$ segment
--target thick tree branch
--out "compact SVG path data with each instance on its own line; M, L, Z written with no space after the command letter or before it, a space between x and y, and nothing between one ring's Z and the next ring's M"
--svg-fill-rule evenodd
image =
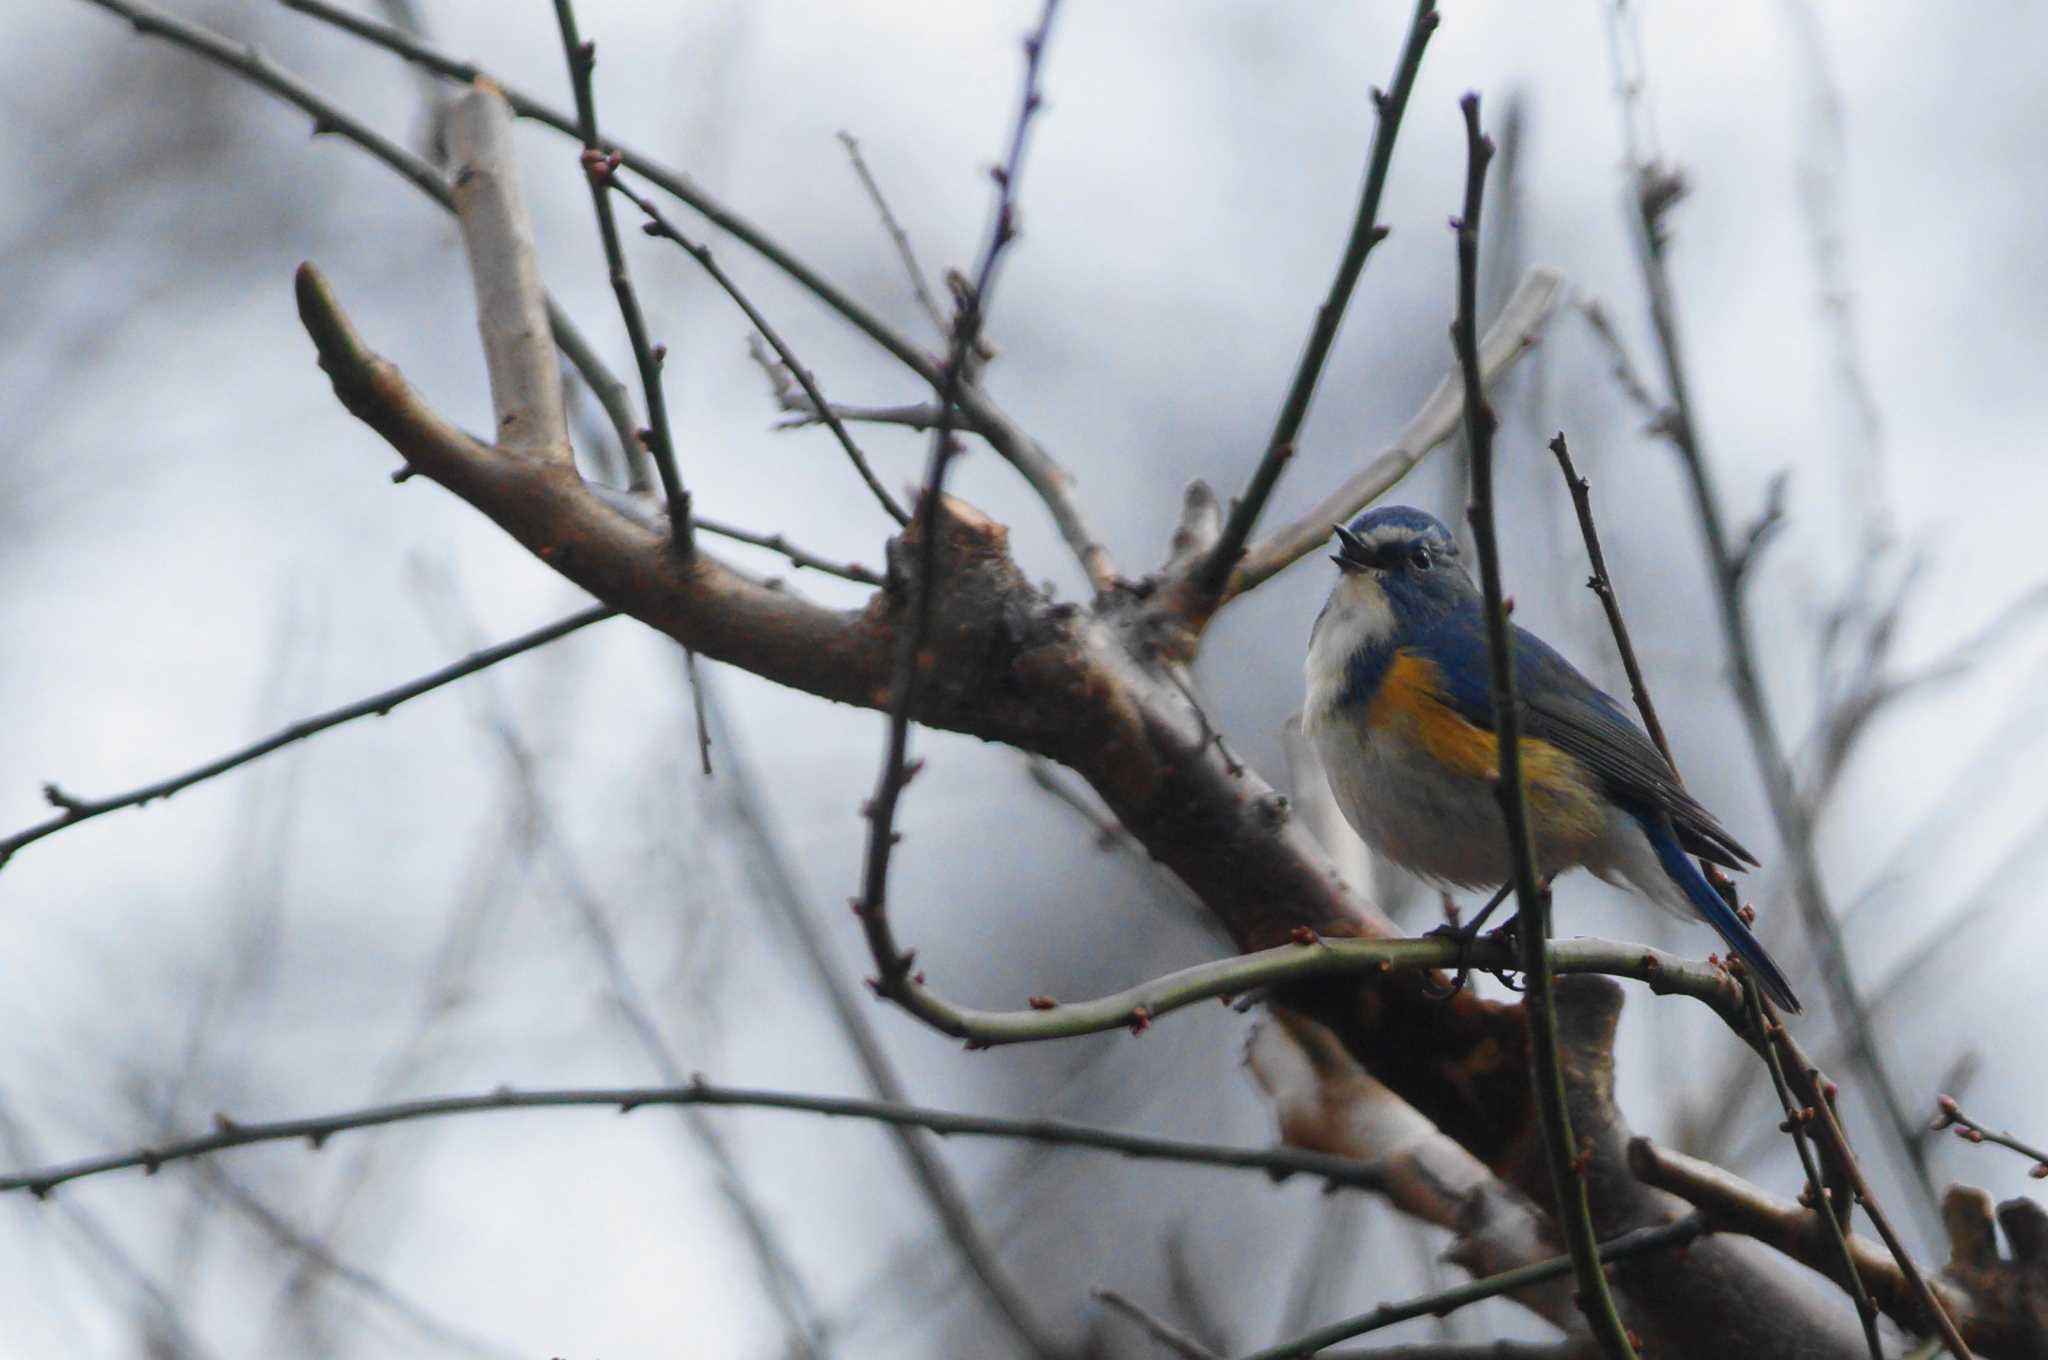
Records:
M1653 1254L1610 1269L1646 1354L1702 1360L1773 1356L1854 1360L1862 1354L1860 1335L1831 1292L1784 1268L1783 1259L1761 1244L1731 1236L1702 1239L1681 1254ZM1284 1136L1308 1146L1371 1158L1384 1167L1388 1194L1406 1213L1450 1227L1460 1235L1451 1259L1475 1273L1492 1274L1553 1255L1561 1246L1548 1219L1529 1208L1539 1230L1533 1234L1517 1229L1516 1193L1501 1194L1437 1149L1436 1137L1374 1113L1392 1101L1359 1099L1345 1088L1363 1080L1343 1073L1349 1059L1309 1042L1305 1049L1327 1091L1317 1108L1290 1101ZM1557 981L1561 1049L1584 1176L1598 1233L1603 1239L1671 1222L1684 1208L1682 1201L1647 1187L1626 1169L1630 1128L1616 1104L1613 1048L1622 1002L1620 988L1599 977L1569 977ZM1524 1115L1516 1145L1490 1164L1506 1180L1539 1198L1548 1196L1548 1168L1542 1132ZM1566 1326L1577 1312L1568 1292L1562 1297L1517 1295L1519 1301ZM1530 1084L1520 1047L1499 1056L1526 1102ZM1437 1194L1471 1196L1470 1216L1447 1217ZM1430 1158L1419 1174L1406 1164L1411 1151Z
M2048 1210L2033 1199L2015 1198L1996 1205L1995 1217L1991 1196L1979 1189L1955 1185L1944 1198L1944 1218L1951 1254L1941 1273L1941 1283L1963 1292L1971 1302L1975 1325L1983 1330L1972 1339L1989 1354L2048 1355ZM2002 1257L1997 1246L2000 1228L2011 1250Z
M305 264L296 278L300 313L343 404L385 438L417 471L471 501L544 561L603 598L633 602L619 607L706 654L830 698L871 705L887 674L886 629L864 615L824 609L737 571L700 552L684 563L659 550L663 535L615 509L563 464L481 445L435 413L395 368L363 344L317 268Z

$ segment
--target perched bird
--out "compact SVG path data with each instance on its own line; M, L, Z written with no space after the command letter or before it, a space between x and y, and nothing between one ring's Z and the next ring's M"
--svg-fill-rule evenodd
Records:
M1493 730L1484 603L1446 526L1426 513L1407 507L1372 508L1336 530L1338 580L1313 629L1307 658L1304 722L1345 818L1374 850L1419 876L1447 885L1496 888L1512 878L1505 826L1496 793L1498 744ZM1689 856L1737 869L1758 863L1681 785L1672 768L1618 704L1539 638L1516 626L1513 648L1527 807L1538 873L1546 879L1578 865L1671 911L1712 925L1776 1003L1790 1012L1801 1010L1781 970Z

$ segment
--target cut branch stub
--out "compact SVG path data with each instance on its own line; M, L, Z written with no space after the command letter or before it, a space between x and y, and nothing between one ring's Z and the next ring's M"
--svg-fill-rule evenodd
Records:
M2048 1214L2038 1202L2020 1197L1997 1205L1995 1222L1991 1195L1975 1187L1953 1186L1944 1197L1943 1214L1950 1241L1950 1259L1936 1278L1948 1290L1959 1291L1968 1302L1957 1317L1970 1341L1988 1356L2048 1354ZM2003 1228L2012 1254L2002 1258L1998 1249L1998 1226Z

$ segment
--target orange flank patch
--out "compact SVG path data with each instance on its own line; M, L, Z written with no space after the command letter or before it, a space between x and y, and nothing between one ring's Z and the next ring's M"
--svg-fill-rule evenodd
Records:
M1497 777L1498 744L1495 735L1465 720L1443 701L1439 667L1409 649L1396 651L1366 717L1371 731L1390 731L1411 741L1449 771L1463 776L1491 779ZM1533 739L1523 739L1524 768L1533 780L1534 772L1528 761Z
M1369 730L1392 733L1414 744L1450 773L1492 781L1498 778L1498 743L1496 735L1465 720L1444 700L1440 672L1435 663L1406 648L1397 651L1366 714ZM1541 738L1525 736L1518 742L1533 831L1544 849L1580 848L1597 836L1604 819L1595 790L1583 767L1569 754ZM1569 850L1565 862L1577 858Z

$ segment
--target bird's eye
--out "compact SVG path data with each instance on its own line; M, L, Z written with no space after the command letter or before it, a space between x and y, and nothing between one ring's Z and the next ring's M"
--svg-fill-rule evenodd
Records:
M1433 565L1433 557L1431 551L1426 545L1418 544L1411 550L1410 559L1412 564L1418 571L1428 571Z

